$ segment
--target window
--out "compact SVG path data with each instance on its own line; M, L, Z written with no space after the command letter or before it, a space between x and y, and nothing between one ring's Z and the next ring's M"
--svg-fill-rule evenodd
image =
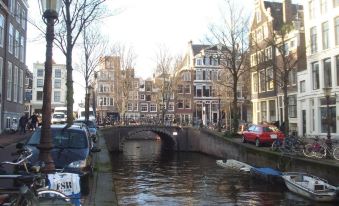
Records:
M196 96L198 97L202 97L202 88L199 84L196 88Z
M26 19L27 19L26 15L26 11L23 7L22 9L21 20L21 24L24 31L26 28Z
M336 22L334 22L335 26L335 39L336 45L339 45L339 17L336 17L334 21Z
M10 13L14 14L14 10L15 6L14 4L14 0L8 0L8 5L10 12Z
M141 104L141 112L147 112L148 110L148 105L146 104Z
M327 11L327 1L329 0L320 0L320 9L322 14L325 14Z
M134 103L133 108L134 111L138 111L138 103Z
M312 27L310 30L310 34L311 46L311 53L313 53L317 52L317 34L316 27Z
M13 48L14 32L13 26L11 23L9 26L9 35L8 39L9 37L8 41L9 41L8 45L8 49L9 53L13 54L11 53L13 53Z
M202 71L196 71L196 80L203 80L203 75Z
M16 13L16 20L20 25L21 21L21 17L20 19L21 13L21 6L19 2L17 0Z
M23 87L24 89L23 84L24 84L23 80L24 82L23 77L23 70L20 70L19 77L19 103L22 103L23 101Z
M8 71L7 86L7 100L10 101L11 101L12 97L12 80L13 82L12 77L13 79L12 73L13 75L12 71L13 73L12 68L12 63L8 62L8 69L7 73Z
M312 84L313 86L312 85L313 90L319 89L320 88L319 81L319 63L317 62L315 62L311 64L312 70Z
M140 94L140 98L141 100L145 100L145 95L144 94Z
M44 83L43 80L44 79L37 79L37 86L38 88L42 88Z
M156 112L157 110L157 105L152 103L150 106L150 112Z
M54 88L59 89L61 88L61 79L54 79Z
M60 102L60 91L54 91L54 102Z
M17 102L18 92L18 67L16 66L14 66L13 73L13 80L14 78L13 85L13 101L16 102Z
M42 69L38 69L37 72L37 77L43 77L44 75L44 70Z
M55 78L61 78L61 69L55 69Z
M198 58L200 59L196 59L196 65L202 65L202 59Z
M297 81L297 70L298 69L294 68L293 69L292 68L288 74L289 75L288 84L288 85L293 86L291 85L296 85Z
M133 107L133 104L132 103L128 103L127 105L127 109L128 111L132 111Z
M183 109L184 107L184 100L178 100L177 106L178 104L178 109Z
M271 122L276 121L276 107L275 100L269 100L269 113L270 119L269 121Z
M323 49L328 49L329 47L329 29L328 22L324 22L322 25L322 41Z
M294 118L298 117L297 116L297 99L296 95L292 95L288 97L289 109L288 108L289 117Z
M191 101L188 99L186 99L185 102L185 109L190 109L191 107Z
M329 111L330 115L329 119L330 131L331 133L335 133L337 132L336 127L336 98L334 97L330 97L329 102ZM327 119L327 103L326 98L322 98L324 99L320 99L320 109L321 127L321 132L323 133L327 133L328 122Z
M262 92L266 91L266 83L265 74L265 70L261 70L259 74L259 80L260 88L260 92Z
M19 59L20 47L19 48L20 42L20 35L18 30L16 30L15 35L14 50L15 57Z
M37 91L36 95L37 93L37 97L36 100L41 101L43 100L43 91Z
M178 85L178 94L182 94L183 92L183 85Z
M25 49L24 42L24 38L22 35L20 42L20 58L21 62L24 62L25 60Z
M262 122L267 121L267 110L266 101L262 101L261 104L261 120Z
M330 58L326 58L328 59L323 60L324 70L324 86L326 87L330 87L332 86L331 77L331 62Z
M174 103L172 102L170 102L168 106L168 111L174 111Z
M151 101L151 97L153 96L149 95L146 95L146 101Z
M252 92L254 93L258 92L258 74L257 73L253 73L252 75L252 79L253 85Z
M270 91L274 89L274 85L273 74L273 67L269 67L271 68L267 68L266 72L267 76L267 90L268 90Z
M301 80L303 81L300 81L300 87L299 85L300 91L300 93L302 93L306 92L306 85L305 80Z
M185 85L184 92L186 94L190 94L191 93L191 89L190 85Z
M4 31L5 21L3 15L0 14L0 47L3 47L4 39L4 33L5 29Z
M310 0L309 3L309 18L312 19L314 18L315 12L315 5L314 0Z

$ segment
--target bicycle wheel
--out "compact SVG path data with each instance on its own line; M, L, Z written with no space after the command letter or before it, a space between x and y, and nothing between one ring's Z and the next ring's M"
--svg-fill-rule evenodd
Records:
M39 204L40 206L49 205L47 206L62 205L72 205L72 204L69 197L68 197L64 194L63 193L56 190L48 189L39 189L37 192Z
M316 151L314 151L314 156L317 158L322 158L326 156L326 148L324 146L320 145L319 148L318 147Z
M307 157L313 157L314 156L313 152L314 154L313 149L313 144L309 144L305 145L305 146L303 150L303 154Z
M339 160L339 147L335 147L337 148L334 148L333 153L333 155L334 159Z
M15 206L39 206L39 204L36 198L37 197L27 198L26 196L22 195L20 195L17 199L13 201L10 205Z

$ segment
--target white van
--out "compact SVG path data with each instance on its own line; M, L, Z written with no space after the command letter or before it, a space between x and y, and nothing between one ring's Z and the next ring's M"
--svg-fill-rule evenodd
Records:
M77 117L79 119L85 119L85 108L81 107L79 107ZM89 120L95 120L95 117L94 112L92 107L89 107Z
M55 113L64 113L66 116L67 118L67 107L55 107L54 112Z

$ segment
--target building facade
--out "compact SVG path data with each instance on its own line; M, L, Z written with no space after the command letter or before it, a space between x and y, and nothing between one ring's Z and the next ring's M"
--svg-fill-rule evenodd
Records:
M97 118L101 123L108 116L115 116L122 111L120 102L122 98L121 86L121 74L120 61L120 57L114 56L106 56L101 58L100 62L101 62L99 71L97 71L95 81L96 81L95 85L96 107L96 112Z
M19 118L23 115L24 107L24 75L27 68L26 63L26 50L27 28L27 12L28 4L27 0L10 0L6 1L0 1L0 80L0 132L10 128L13 123L17 124Z
M66 83L66 65L62 64L57 64L53 63L52 68L52 96L51 103L52 113L55 107L66 107L66 90L67 92ZM32 112L42 114L43 94L43 90L45 70L45 65L42 63L33 63L33 78L32 95L31 106Z
M339 90L339 0L330 1L326 0L309 0L303 2L305 21L305 33L307 49L307 70L298 73L298 82L299 86L298 97L298 115L299 133L307 135L319 135L325 137L328 131L327 127L329 123L331 136L338 137L338 109L338 99L337 95ZM331 88L329 102L327 102L323 88ZM330 121L331 122L327 122L327 105L329 105Z
M294 4L289 0L284 0L282 3L259 0L255 0L255 9L250 28L250 56L251 78L251 95L253 106L253 123L262 123L267 122L282 126L288 118L290 131L297 131L297 72L302 71L306 69L305 61L306 57L304 53L305 48L304 33L302 22L302 6ZM284 89L285 85L288 104L288 116L289 117L285 117Z

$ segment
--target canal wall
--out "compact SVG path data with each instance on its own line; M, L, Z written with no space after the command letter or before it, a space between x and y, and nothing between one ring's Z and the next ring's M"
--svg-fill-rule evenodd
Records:
M239 138L228 138L224 137L219 133L206 129L199 129L188 127L177 130L177 135L170 137L174 138L175 144L174 150L185 152L200 152L205 154L214 156L219 159L234 159L245 162L257 167L269 167L276 168L282 171L305 172L324 178L335 185L339 185L339 161L322 159L318 160L296 156L284 156L277 152L273 152L266 148L258 148L251 144L240 143ZM105 138L110 152L114 152L121 151L119 147L121 139L125 135L121 129L113 128L107 128L102 131L102 133ZM133 128L129 128L130 131Z

